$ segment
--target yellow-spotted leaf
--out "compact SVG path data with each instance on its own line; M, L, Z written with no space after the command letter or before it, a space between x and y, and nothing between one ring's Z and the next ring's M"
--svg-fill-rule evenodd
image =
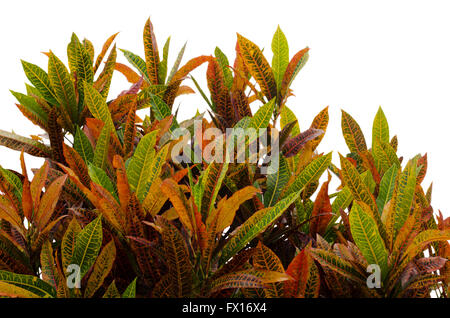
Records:
M4 283L18 287L19 288L25 290L42 298L54 298L56 295L56 290L49 284L45 282L39 278L35 276L19 274L9 272L0 270L0 283ZM1 287L6 287L5 284ZM26 297L31 297L27 295Z
M400 165L400 162L395 151L392 146L388 143L383 142L376 138L373 142L372 152L377 169L381 173L385 173L391 166L395 164L399 169Z
M317 137L315 140L311 141L312 146L312 150L314 151L320 143L324 137L328 124L329 121L328 106L322 110L314 119L310 127L311 128L319 129L323 131L323 134Z
M91 83L84 82L83 87L84 85L84 92L85 102L91 113L94 117L102 121L106 127L110 128L110 131L115 133L115 129L109 109L104 97L93 87Z
M149 176L151 172L150 167L154 158L155 154L154 146L156 142L157 131L153 131L142 138L139 143L127 167L127 174L130 185L130 189L140 194L147 185L147 181Z
M111 131L109 127L105 124L102 129L96 144L93 160L93 164L97 167L101 169L105 169L107 168L108 158L108 153L110 142Z
M331 152L326 155L318 157L308 164L289 186L285 192L282 196L283 197L287 196L293 193L296 193L303 190L305 186L309 184L318 180L331 163L332 154Z
M0 297L21 298L41 298L40 296L24 288L22 288L13 284L8 283L1 281L0 282Z
M260 241L256 248L255 252L252 257L253 261L253 265L255 269L265 270L277 272L281 273L285 273L283 266L280 260L276 254L270 249L264 245ZM278 298L283 296L283 284L279 282L275 283L268 283L264 291L266 297L271 298Z
M204 174L202 181L202 186L201 211L202 215L205 219L214 208L217 195L222 185L223 179L224 179L228 169L228 162L222 163L216 163L215 161L210 163Z
M53 255L53 249L50 242L48 240L43 243L41 250L40 260L42 275L42 279L49 284L56 290L59 283L59 275Z
M140 193L138 190L137 195L138 199L142 202L145 198L148 192L151 185L159 176L161 172L163 166L166 162L166 160L170 144L166 144L162 149L160 149L152 161L151 165L150 166L150 173L147 179L147 185Z
M102 221L100 216L93 221L87 225L77 235L72 257L71 264L75 264L79 266L79 273L81 280L83 277L87 273L94 263L98 255L98 253L101 247L103 237L102 228Z
M114 240L111 240L102 250L99 255L94 265L92 273L89 276L84 294L84 298L89 298L93 296L98 289L102 286L105 279L111 270L115 260L116 254L116 249L114 244Z
M144 46L146 65L147 72L149 79L152 84L159 84L158 78L158 74L159 56L158 48L152 24L149 18L145 24L143 36L144 40Z
M50 51L49 59L48 63L49 79L58 101L61 107L65 108L69 114L72 122L77 123L79 115L78 112L78 106L76 98L75 88L69 73L67 69L63 63Z
M367 148L366 140L359 125L349 114L342 110L342 116L341 125L344 138L348 147L352 153L364 152Z
M404 170L400 175L398 181L395 200L394 209L393 220L394 230L397 232L403 225L410 214L411 210L414 200L414 196L416 185L416 172L417 166L415 160L410 161Z
M391 200L394 190L398 173L398 166L394 164L385 172L381 180L379 188L378 196L376 200L378 211L381 214L386 204Z
M72 260L73 254L75 248L76 238L78 234L81 230L81 228L76 218L73 218L69 224L63 237L61 243L61 257L62 261L63 271L65 271L70 264L71 260Z
M368 205L373 211L378 213L378 211L375 200L368 187L363 181L360 176L358 172L351 162L346 158L340 155L341 169L341 177L344 185L346 185L350 190L353 196L357 201L361 201Z
M388 265L388 253L384 244L384 242L378 230L377 224L370 214L365 211L357 202L355 202L349 216L350 227L353 239L368 263L369 264L375 264L380 266L382 277L384 278L387 273Z
M247 245L251 241L271 225L274 221L278 219L281 215L299 196L299 191L286 196L283 200L280 200L275 206L257 211L239 227L232 233L231 237L222 250L222 254L219 263L223 264Z
M381 107L379 107L373 123L372 134L372 147L373 149L375 140L378 140L385 143L389 143L389 126L385 115Z
M273 159L275 160L279 160L278 164L278 168L275 173L267 175L266 184L267 189L264 194L264 203L265 207L269 207L274 205L278 201L280 193L287 183L289 181L290 173L288 164L286 160L283 156L279 156Z
M46 101L53 105L57 105L58 103L56 94L52 87L48 74L42 69L38 66L31 63L26 62L22 60L22 65L26 76L31 83L39 92Z
M293 112L288 106L284 105L281 107L280 125L282 129L290 123L292 122L296 122L296 123L292 129L291 134L292 135L294 136L300 134L300 126L299 126L297 118Z
M187 297L191 294L192 284L192 267L186 246L182 236L178 229L168 221L161 217L156 217L156 225L160 227L162 231L161 232L164 251L168 268L168 272L171 282L170 295L173 297Z
M270 100L277 96L277 86L274 75L270 66L268 62L259 48L252 42L239 34L237 34L238 42L241 54L245 64L251 74L259 85L261 89L263 94Z
M330 251L325 250L318 248L311 248L310 251L311 255L321 266L329 269L343 276L360 284L366 284L366 279L360 272L356 270L350 262L338 256Z

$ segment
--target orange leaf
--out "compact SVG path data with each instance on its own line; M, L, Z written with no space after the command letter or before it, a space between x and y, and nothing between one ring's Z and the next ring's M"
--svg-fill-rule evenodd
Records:
M301 50L294 55L290 61L286 69L281 85L280 93L281 93L282 100L286 98L288 93L289 86L290 86L294 78L299 70L299 66L301 68L302 64L304 64L308 58L308 54L309 48L304 48L306 49Z
M122 156L115 155L113 159L113 165L116 170L117 178L117 187L119 199L121 206L123 211L126 211L127 207L127 203L129 202L130 198L131 191L130 189L125 167Z
M37 223L39 228L42 229L46 226L48 222L51 218L54 211L57 203L59 199L62 189L67 178L67 175L63 175L52 182L43 195L36 215L34 218Z
M24 160L24 154L23 149L20 156L21 167L22 169L22 173L24 177L22 195L22 206L24 215L29 221L32 219L33 207L33 202L31 194L30 183L29 181L25 163Z
M211 56L207 56L203 55L191 59L182 67L177 71L171 80L169 84L176 82L183 79L186 76L193 70L204 63L211 60L212 58Z
M331 177L330 173L328 173L328 180L324 183L322 185L316 199L314 203L313 210L311 214L310 231L310 236L314 237L318 234L323 235L332 217L332 208L330 203L330 199L328 193L328 188Z
M105 55L111 44L112 43L119 32L117 32L108 38L104 44L100 53L97 57L95 64L93 68L94 74L97 71Z
M175 209L178 214L180 220L185 227L193 234L194 229L193 222L196 222L192 218L187 202L186 198L183 191L180 187L173 179L167 179L162 182L161 186L161 190L169 199L172 203Z
M300 253L296 255L289 265L286 273L294 279L294 280L284 282L285 297L298 297L303 298L308 297L318 297L319 287L320 287L318 270L306 247Z
M141 77L141 76L136 73L136 72L126 65L121 63L116 62L115 65L115 70L120 72L121 73L126 77L127 81L133 84L138 83Z
M70 147L65 144L63 144L63 153L66 161L69 166L79 178L82 183L86 186L88 186L90 182L90 179L88 171L86 164L82 158L78 153L77 151Z
M35 207L39 206L40 203L41 193L45 185L49 171L49 165L47 159L42 166L35 174L31 182L30 189L33 202Z

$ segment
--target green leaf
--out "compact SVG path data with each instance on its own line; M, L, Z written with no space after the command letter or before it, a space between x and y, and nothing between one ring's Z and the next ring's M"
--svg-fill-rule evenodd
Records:
M135 151L126 169L127 175L129 182L131 190L137 193L142 193L146 188L148 179L151 173L150 169L155 153L154 146L155 146L157 131L153 131L142 138L137 146Z
M167 76L167 67L169 50L170 42L170 35L167 39L163 48L163 59L159 62L158 67L158 81L160 84L164 84Z
M373 212L377 212L378 210L374 199L367 185L363 181L361 177L356 169L351 162L341 155L340 154L341 168L341 177L343 182L350 190L355 200L363 202L369 206Z
M272 63L272 68L277 86L277 90L280 91L282 82L287 66L289 63L289 49L287 39L282 31L278 25L276 32L273 37L271 46L273 54Z
M81 232L81 228L75 217L73 218L69 224L63 237L61 243L61 257L62 261L63 271L66 271L68 266L69 266L72 259L76 243L76 238L79 232Z
M265 207L269 207L276 203L282 190L285 186L289 180L290 174L289 168L286 160L283 156L279 156L274 159L279 160L278 167L276 172L267 176L267 189L264 195L264 203Z
M69 67L72 72L76 71L77 80L85 81L92 84L94 75L93 68L93 62L86 48L79 40L75 33L72 33L71 41L68 46L68 51Z
M74 138L74 143L73 147L81 157L82 157L87 165L90 161L91 163L94 158L94 151L92 145L87 137L83 131L78 127Z
M389 126L387 120L383 111L381 107L379 107L373 123L372 136L372 147L373 149L375 140L380 140L380 141L385 143L389 143Z
M65 108L69 114L72 122L77 123L79 118L78 109L74 84L70 75L67 69L63 63L50 51L48 65L49 79L52 87L54 91L60 106Z
M318 180L323 173L331 163L332 154L331 152L326 155L322 156L315 159L304 168L301 173L297 176L295 180L289 187L286 191L285 196L298 192L303 190L305 186L309 184Z
M84 229L79 232L77 236L71 264L75 264L80 266L80 279L82 279L92 266L96 259L100 250L102 243L103 236L102 229L102 221L100 216L93 221L87 225Z
M353 200L353 196L350 190L347 186L344 186L341 191L339 191L336 197L331 205L332 209L332 215L333 213L332 219L329 223L328 229L329 229L334 225L335 221L339 218L341 209L344 210L348 207Z
M290 123L295 121L296 123L292 129L291 134L293 136L300 134L300 127L297 118L291 109L285 105L283 105L281 109L280 124L280 125L282 129L287 125Z
M123 53L125 57L128 61L131 64L143 75L145 80L150 83L149 77L147 72L146 63L142 58L135 54L129 51L122 49L120 49Z
M378 211L381 215L385 205L391 200L394 190L397 176L398 172L398 166L394 163L385 173L382 178L380 183L379 192L378 196L376 200Z
M311 255L320 265L340 274L341 275L354 281L360 284L366 284L366 279L355 269L351 263L344 259L329 251L317 248L311 248L310 251Z
M106 173L103 169L99 168L92 164L89 164L88 167L89 175L92 181L106 189L110 194L114 196L118 203L120 201L119 200L115 186Z
M108 154L110 138L110 130L108 126L104 125L101 131L98 139L96 145L93 160L93 164L98 167L102 169L107 169Z
M379 232L375 221L370 214L363 209L357 202L355 202L349 215L350 228L354 241L369 264L375 264L380 266L382 276L384 280L388 267L388 253L384 244L384 242Z
M115 284L115 281L113 281L109 286L103 296L103 298L121 298L121 296Z
M267 128L270 122L270 120L274 111L275 103L275 98L273 98L267 103L260 107L258 110L251 119L251 124L250 122L249 128L253 128L257 130L257 134L259 134L259 129L263 128Z
M279 218L282 214L299 196L300 192L296 192L289 195L278 202L275 206L257 211L239 227L234 232L229 240L223 248L219 263L223 264L241 250L258 235L270 226L273 222Z
M220 49L220 48L216 47L214 53L215 56L222 70L224 76L224 80L225 86L229 89L233 88L232 87L233 81L233 76L231 71L229 67L229 61L227 57Z
M381 173L386 172L394 163L399 169L400 165L400 162L395 151L389 143L382 142L377 138L373 143L372 153L373 153L374 160L376 164L377 169Z
M167 117L171 115L171 110L169 106L159 97L153 94L149 94L150 103L152 112L154 112L156 120L162 120ZM177 128L179 127L179 126L175 118L174 117L172 125L170 129L172 131Z
M136 284L137 278L135 278L128 286L122 295L122 298L135 298L136 292Z
M52 298L56 297L56 290L52 286L35 276L19 274L9 272L0 270L0 281L3 282L14 285L20 288L24 289L37 295L44 298Z
M84 82L84 90L85 102L91 113L94 117L101 120L104 124L104 125L110 129L110 132L115 132L115 129L109 109L104 97L94 88L92 84Z
M207 217L214 208L217 195L222 185L222 182L226 175L228 168L228 162L222 163L211 162L206 170L202 179L202 193L201 210L202 216Z
M17 99L19 103L25 107L36 116L44 123L48 123L48 115L37 102L35 98L30 96L29 96L10 90L13 96Z
M31 83L41 94L44 99L48 102L53 105L58 105L57 97L52 87L47 73L43 69L36 65L26 62L22 60L22 65L26 76Z
M167 83L170 83L172 79L178 70L179 66L180 66L181 62L187 43L185 43L179 52L173 66L169 75L167 79Z
M412 205L414 201L414 196L416 184L416 176L417 162L418 161L414 160L409 162L404 170L399 177L396 194L394 210L395 212L393 216L394 220L394 230L397 231L402 227L410 213Z
M149 169L150 171L149 175L147 179L147 183L146 187L143 187L141 191L137 193L137 197L142 203L145 198L149 190L151 185L159 176L162 168L165 163L169 148L170 144L167 144L159 151L158 152L152 161L152 162Z

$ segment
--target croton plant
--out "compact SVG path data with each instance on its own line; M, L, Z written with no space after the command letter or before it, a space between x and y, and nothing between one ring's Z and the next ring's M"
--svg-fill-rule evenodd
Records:
M217 47L213 54L196 57L183 64L184 46L170 69L168 63L170 37L159 51L152 23L148 20L143 31L144 57L120 49L130 66L116 62L115 34L108 38L98 55L89 39L80 40L74 33L67 47L68 63L64 63L51 51L44 53L49 57L47 70L29 62L21 61L28 81L25 93L11 91L23 116L46 132L26 137L0 129L0 145L20 151L21 172L0 168L0 297L140 297L448 297L449 291L450 221L431 207L432 188L424 189L422 184L427 170L427 155L418 155L408 161L397 154L397 136L391 136L385 115L380 107L373 122L371 144L367 143L361 127L348 113L342 111L342 133L349 150L349 154L323 153L316 150L326 132L329 119L328 107L320 111L309 127L301 129L295 115L290 86L309 58L308 47L290 57L287 39L279 27L271 43L273 57L270 63L256 44L238 33L234 63ZM196 93L203 97L207 111L184 121L178 121L175 101L179 95ZM117 96L110 96L111 80L117 76L125 76L130 85ZM29 176L23 154L45 158L44 164ZM190 72L203 64L207 65L207 88L202 89ZM237 140L237 147L224 150L224 144ZM340 186L331 190L330 182L334 178ZM229 155L235 155L244 160L231 160ZM266 144L258 142L264 135Z

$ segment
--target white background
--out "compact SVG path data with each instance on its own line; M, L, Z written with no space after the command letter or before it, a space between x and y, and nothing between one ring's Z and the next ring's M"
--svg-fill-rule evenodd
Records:
M448 197L450 185L449 160L450 52L450 6L448 1L360 1L243 1L161 1L112 1L19 1L0 1L0 102L0 129L25 135L36 134L37 128L22 117L9 90L24 92L26 79L21 67L20 58L47 68L47 57L40 53L49 49L66 62L66 47L73 31L81 38L87 37L93 42L98 53L107 37L117 31L121 32L117 38L118 47L127 49L143 56L142 31L147 17L151 17L161 52L166 37L172 35L169 68L183 43L188 40L184 61L201 54L212 54L217 44L233 62L237 31L265 49L266 57L271 61L270 43L278 23L287 37L290 45L290 56L306 46L310 47L310 59L292 86L296 95L290 99L288 104L298 116L301 127L306 129L316 114L326 106L330 106L330 126L318 151L334 151L334 163L338 164L338 151L345 154L347 150L340 128L340 109L346 110L360 123L370 146L372 121L378 107L382 106L390 124L391 135L398 134L400 153L408 159L418 153L428 153L429 169L424 184L426 188L433 181L433 207L448 216L450 208ZM203 100L198 96L188 96L180 100L180 118L186 118L206 109ZM0 165L20 171L19 153L0 147ZM110 95L111 99L129 85L118 72L114 77ZM192 73L204 83L206 65ZM38 167L42 161L27 156L28 167ZM118 61L125 63L123 55L119 52Z

